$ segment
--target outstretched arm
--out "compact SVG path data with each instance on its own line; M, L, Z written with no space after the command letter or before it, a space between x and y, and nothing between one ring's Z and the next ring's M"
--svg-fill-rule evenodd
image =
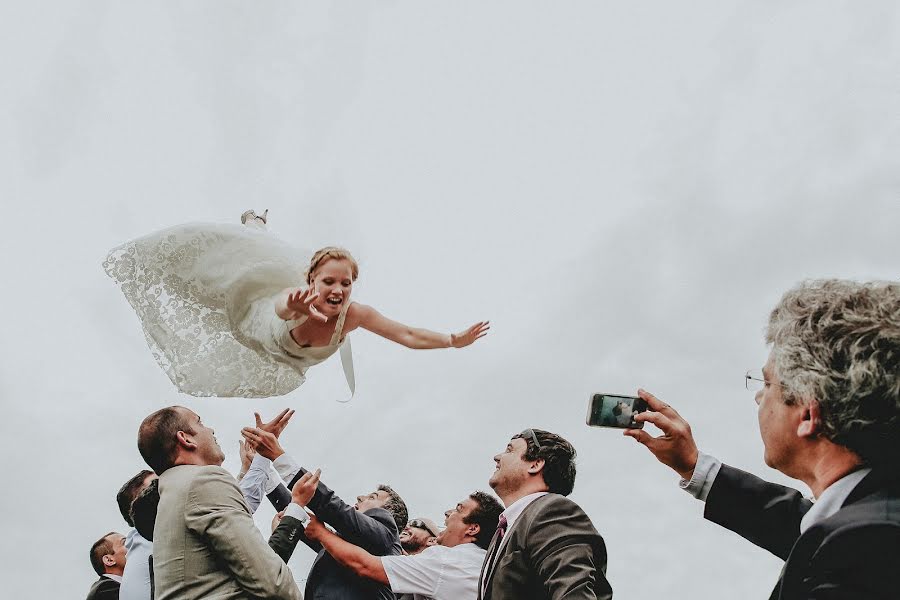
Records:
M469 345L486 334L490 327L488 321L476 323L462 332L456 333L444 334L421 328L414 328L385 317L372 307L355 303L350 306L351 314L347 316L351 323L351 329L359 326L380 336L412 349L461 348Z
M315 517L312 517L306 527L305 533L308 538L319 542L330 555L340 564L346 567L359 576L376 581L389 586L389 581L380 558L372 555L365 550L348 542L326 528L322 522Z

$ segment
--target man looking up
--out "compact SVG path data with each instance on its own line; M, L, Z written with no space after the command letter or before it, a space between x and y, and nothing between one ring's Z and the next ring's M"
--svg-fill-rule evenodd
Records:
M313 518L306 528L307 537L318 541L335 560L359 575L388 585L395 594L414 594L415 600L475 600L477 596L478 577L488 544L493 536L502 508L497 500L485 492L474 492L445 513L445 529L438 535L436 544L413 556L392 556L378 557L328 531L318 519Z
M131 508L134 501L149 484L158 477L153 471L144 469L139 472L128 480L117 493L116 499L121 514L131 528L127 533L125 542L127 560L122 577L119 593L120 600L152 600L152 580L150 564L152 553L152 542L144 538L136 529L131 514Z
M771 599L850 598L883 599L896 598L900 584L900 311L900 284L884 282L863 283L829 280L804 283L786 293L771 313L765 339L772 347L761 376L746 375L747 385L759 384L755 397L766 464L808 485L816 500L813 504L794 489L766 482L698 451L688 424L673 408L643 390L638 391L651 408L634 419L653 423L665 434L655 438L640 429L624 432L646 446L659 460L681 475L681 486L706 504L704 516L787 561L772 593Z
M398 533L406 524L408 516L406 505L393 489L385 485L366 495L357 496L356 505L348 505L330 489L319 481L310 479L310 474L286 454L270 428L258 420L258 427L245 427L241 434L256 450L258 454L272 460L272 464L282 479L289 482L294 496L308 499L304 504L313 510L318 518L330 525L345 539L378 556L402 554ZM387 585L362 578L339 564L316 542L300 534L303 541L318 554L309 573L305 591L307 597L347 600L396 600ZM300 486L305 481L308 485Z
M410 520L399 534L399 539L404 555L411 555L418 554L431 545L433 545L440 531L436 523L426 518L419 518Z
M528 429L510 439L504 451L494 457L496 468L488 482L506 506L501 515L496 533L488 549L480 580L479 599L491 600L554 599L564 597L568 600L612 598L612 590L605 577L606 563L606 550L604 541L580 506L566 498L573 490L576 471L574 447L561 436L538 429Z
M175 406L159 410L145 418L139 429L138 447L145 461L159 476L159 502L154 528L165 535L153 535L155 600L213 597L220 599L279 598L300 600L302 596L286 563L296 544L305 514L298 501L305 503L309 500L294 495L295 502L287 507L285 516L267 545L253 521L250 511L233 477L221 467L224 455L216 440L212 429L203 424L199 416L187 408ZM316 480L316 475L308 474L305 479Z
M90 552L90 558L93 569L100 577L92 586L86 600L118 600L122 574L124 570L126 562L125 537L115 532L110 532L95 542L92 546Z

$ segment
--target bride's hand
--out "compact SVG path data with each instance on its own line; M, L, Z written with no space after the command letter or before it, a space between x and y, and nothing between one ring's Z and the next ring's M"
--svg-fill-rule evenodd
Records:
M478 339L484 336L490 328L488 320L484 322L479 322L470 327L462 332L455 334L450 334L450 345L455 348L461 348L469 345Z
M320 296L317 292L314 292L309 288L304 289L299 288L289 293L285 306L296 314L311 317L323 322L327 322L328 318L320 312L312 303Z

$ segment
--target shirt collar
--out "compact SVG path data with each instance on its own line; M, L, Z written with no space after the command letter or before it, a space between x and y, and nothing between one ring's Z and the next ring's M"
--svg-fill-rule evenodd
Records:
M833 515L838 512L855 487L871 472L871 468L864 468L852 472L836 481L826 488L803 517L800 524L800 533L803 533L815 524Z
M504 510L501 514L506 518L507 523L506 532L510 531L516 521L521 514L532 502L548 493L547 491L543 491L527 495L519 499Z
M123 578L119 575L105 573L101 576L108 578L121 584Z

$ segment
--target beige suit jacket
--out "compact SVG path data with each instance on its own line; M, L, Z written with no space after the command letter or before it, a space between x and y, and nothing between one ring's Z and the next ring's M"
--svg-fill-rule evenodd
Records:
M159 478L160 498L153 539L155 600L189 600L193 599L242 600L253 598L271 598L302 600L302 595L288 567L263 538L253 519L233 476L220 466L181 465L166 470Z

